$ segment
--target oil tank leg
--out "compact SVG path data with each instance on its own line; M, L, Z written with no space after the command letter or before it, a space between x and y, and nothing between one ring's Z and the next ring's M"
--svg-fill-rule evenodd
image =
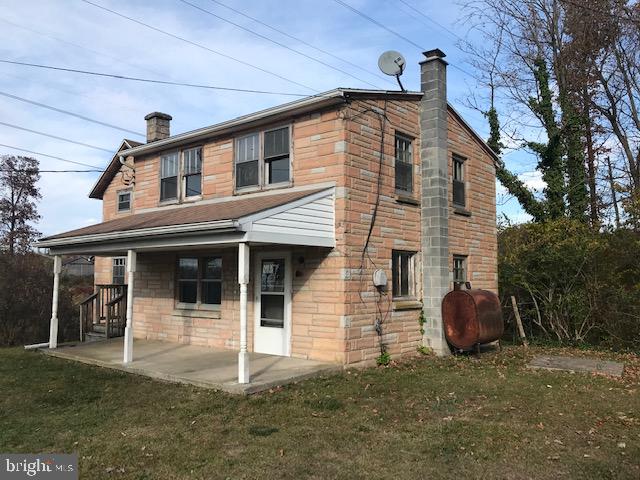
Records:
M476 346L476 353L479 357L481 352L480 349L480 343L477 343Z

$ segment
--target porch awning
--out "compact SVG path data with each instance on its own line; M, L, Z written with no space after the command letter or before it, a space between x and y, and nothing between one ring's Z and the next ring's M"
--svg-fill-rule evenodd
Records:
M145 250L172 249L242 242L334 247L335 243L334 224L334 187L250 194L234 197L204 201L191 205L166 206L43 238L35 244L40 248L48 248L51 254L89 253L94 254L116 254L130 249Z

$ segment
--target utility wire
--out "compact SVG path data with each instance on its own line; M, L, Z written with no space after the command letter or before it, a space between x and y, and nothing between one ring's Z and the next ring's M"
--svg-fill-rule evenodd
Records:
M464 42L465 40L457 34L452 30L433 19L404 0L397 0L406 6L431 23L437 26L443 30L447 32L459 40Z
M0 125L32 133L39 135L74 144L106 152L111 154L115 153L112 150L80 142L46 133L12 124L3 122L0 121Z
M264 22L239 10L217 0L209 0L212 2L263 26L288 38L304 45L323 54L333 58L371 75L372 75L389 83L396 83L383 76L373 71L367 69L342 57L336 55L326 50L316 46L298 37L291 35L285 31Z
M334 0L334 1L381 28L390 33L394 35L417 48L424 52L424 51L428 50L427 48L418 44L414 42L408 38L393 30L384 25L363 12L347 4L341 0ZM449 63L450 66L475 79L478 80L477 76L454 64Z
M90 170L51 170L29 169L1 169L0 167L0 171L6 172L27 173L94 173L103 172L103 170L94 169Z
M387 27L383 24L379 22L363 12L340 0L333 0L338 4L350 10L356 14L364 18L390 33L400 38L406 42L410 44L423 51L428 50L408 38L393 30Z
M322 96L320 95L313 95L271 91L245 89L198 84L168 81L156 79L151 79L91 71L39 64L15 61L4 59L0 59L0 63L4 63L46 69L96 76L112 78L123 80L178 86L207 89L260 94L277 95L297 97Z
M319 91L304 84L297 82L277 73L258 66L211 48L199 43L192 41L180 36L161 29L98 4L94 3L89 0L80 0L83 2L132 22L157 32L217 55L270 75L303 88L317 92Z
M60 157L52 155L34 151L10 145L4 144L0 144L0 147L3 147L24 152L46 157L58 160L64 162L92 168L93 169L100 169L97 166L80 162L70 160Z
M287 45L246 27L218 15L210 11L192 3L186 0L177 0L213 17L225 22L265 40L299 55L326 67L348 76L375 88L379 88L380 87L368 81L354 75L340 68L334 66L326 62Z
M68 115L93 123L111 128L136 135L136 136L145 137L145 134L123 128L78 114L65 110L21 97L5 92L0 91L0 95L13 99L48 109L56 112Z

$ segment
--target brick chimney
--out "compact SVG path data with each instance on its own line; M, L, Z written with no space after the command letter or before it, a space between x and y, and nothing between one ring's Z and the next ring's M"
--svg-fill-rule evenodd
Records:
M167 138L170 136L170 122L172 119L171 115L159 112L152 112L144 117L147 123L147 143L149 143Z
M424 52L425 60L420 62L421 72L421 90L424 94L421 103L420 116L422 179L421 218L421 231L423 302L426 321L423 342L439 355L446 355L450 353L444 334L441 310L441 301L450 288L449 271L448 223L449 208L448 203L449 176L447 134L448 134L446 80L447 63L444 59L445 55L441 50L435 49Z

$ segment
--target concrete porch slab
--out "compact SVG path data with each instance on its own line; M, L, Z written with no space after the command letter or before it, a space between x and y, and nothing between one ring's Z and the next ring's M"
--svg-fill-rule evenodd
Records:
M562 370L571 372L594 373L621 377L624 369L624 364L616 362L594 359L576 357L556 356L537 356L529 363L528 368L534 368L552 370Z
M321 374L343 370L341 365L324 363L310 360L254 353L250 353L250 384L238 384L237 379L238 352L234 351L148 340L134 340L133 355L133 362L126 366L122 364L123 352L123 337L109 340L65 346L52 350L43 348L42 352L49 355L145 376L165 381L188 384L238 394L252 394Z

